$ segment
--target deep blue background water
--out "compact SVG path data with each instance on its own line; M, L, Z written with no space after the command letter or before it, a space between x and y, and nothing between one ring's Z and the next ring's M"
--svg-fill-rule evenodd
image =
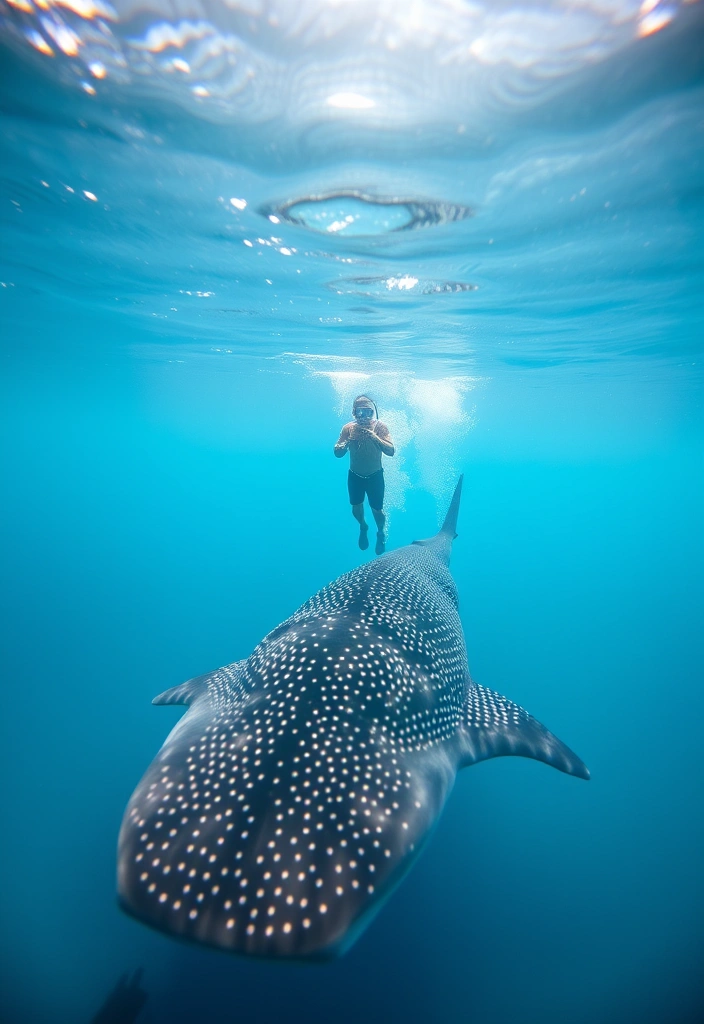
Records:
M702 663L704 652L704 477L701 375L701 88L698 71L658 80L599 124L573 121L505 141L485 155L375 157L374 147L283 167L216 154L134 135L147 116L134 108L115 138L66 91L62 119L47 107L46 81L8 52L3 88L2 282L2 549L3 783L1 1019L16 1024L87 1022L123 970L145 967L145 1024L224 1022L554 1024L692 1024L703 1017ZM390 547L433 533L459 471L467 475L453 566L473 677L525 706L580 755L593 773L588 785L522 758L492 760L462 772L436 833L413 870L351 951L335 964L308 967L253 962L179 944L123 916L115 901L115 844L124 804L179 712L149 705L168 686L241 657L317 588L362 561L346 501L345 472L330 450L357 390L371 391L400 446L389 472ZM349 183L469 203L476 217L414 234L347 239L266 222L256 204ZM402 277L477 284L477 291L432 295L387 284ZM228 206L228 196L248 198L246 211Z
M129 793L176 717L176 709L150 708L150 697L176 681L248 653L261 636L318 587L359 560L345 502L344 471L330 454L338 423L322 382L259 374L256 359L229 377L226 429L205 425L198 410L150 402L151 371L134 360L79 344L83 325L75 319L72 360L48 346L39 326L4 377L5 476L12 490L4 509L5 823L3 909L6 1020L87 1020L122 968L144 965L151 998L148 1020L339 1020L614 1021L695 1020L700 993L702 887L701 854L702 465L698 429L679 409L607 444L596 425L552 445L546 435L545 391L482 416L459 454L468 480L454 562L473 675L527 706L586 758L594 776L588 785L518 758L489 762L463 772L436 835L413 872L353 950L336 965L306 968L252 963L178 945L122 916L114 903L115 834ZM391 539L398 544L431 531L437 519L429 495L409 493L405 512L394 514ZM575 418L552 408L552 426L559 437Z

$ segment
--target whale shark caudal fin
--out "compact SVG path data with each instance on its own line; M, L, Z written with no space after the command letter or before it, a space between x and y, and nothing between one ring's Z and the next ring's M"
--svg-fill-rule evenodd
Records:
M463 480L464 474L461 474L452 497L450 505L444 521L440 531L441 534L449 534L452 541L457 537L456 528L460 504Z
M571 750L526 711L500 694L472 682L468 689L460 735L462 756L461 767L465 767L489 758L511 755L526 757L542 761L566 773L586 780L590 778L589 770Z
M429 548L445 565L449 565L452 543L457 536L456 528L461 496L463 477L463 473L459 478L445 518L439 532L432 537L422 540L415 540L413 544Z

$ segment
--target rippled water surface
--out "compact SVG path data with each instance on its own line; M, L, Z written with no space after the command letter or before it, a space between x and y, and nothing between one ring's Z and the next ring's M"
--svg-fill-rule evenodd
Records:
M704 482L702 456L702 171L704 3L624 0L345 2L329 0L0 0L0 314L2 318L4 783L1 1018L15 1024L90 1020L122 972L142 966L149 1000L138 1021L455 1022L506 1024L688 1024L702 1017L701 760ZM124 917L114 902L115 839L126 800L178 715L149 701L167 687L240 657L320 586L361 562L334 442L359 391L372 393L399 449L386 468L391 548L432 532L461 470L467 483L454 564L472 674L542 718L592 769L588 786L517 758L491 761L464 772L424 856L354 948L339 963L313 968L246 961L179 944Z

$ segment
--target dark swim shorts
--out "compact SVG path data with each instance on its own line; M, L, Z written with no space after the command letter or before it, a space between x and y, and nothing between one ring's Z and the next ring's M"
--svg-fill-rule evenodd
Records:
M384 471L381 469L368 477L362 477L349 470L348 475L348 489L350 502L353 506L364 502L365 492L368 497L370 506L374 510L378 511L382 510L385 490Z

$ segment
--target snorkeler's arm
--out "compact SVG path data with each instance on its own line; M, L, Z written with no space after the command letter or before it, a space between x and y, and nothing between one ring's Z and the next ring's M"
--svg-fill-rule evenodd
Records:
M348 424L343 427L338 441L335 445L333 450L336 457L340 458L344 456L348 450L350 439L350 425Z
M381 449L382 453L390 457L395 454L395 447L393 443L388 429L384 423L377 421L374 431L374 437L378 447Z

